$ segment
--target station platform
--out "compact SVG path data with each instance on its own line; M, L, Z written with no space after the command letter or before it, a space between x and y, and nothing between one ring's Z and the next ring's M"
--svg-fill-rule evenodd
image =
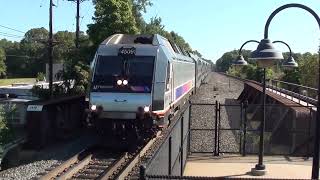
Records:
M251 175L250 171L255 165L258 161L258 155L249 155L244 157L238 154L238 155L227 154L219 157L215 157L211 154L197 154L189 156L184 173L184 176L195 176L210 177L233 178L241 178L276 179L311 179L312 162L312 158L297 157L279 156L264 156L264 163L266 166L266 174L262 176L255 176Z

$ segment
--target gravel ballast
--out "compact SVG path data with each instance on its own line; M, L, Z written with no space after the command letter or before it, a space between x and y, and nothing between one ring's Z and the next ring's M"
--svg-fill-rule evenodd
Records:
M29 159L22 165L5 170L0 171L0 180L4 179L8 180L13 179L25 180L32 179L39 177L39 175L46 173L49 169L55 167L63 162L90 145L94 144L94 140L91 136L84 135L80 137L66 142L62 142L56 143L51 146L45 148L40 151L27 150L21 152L22 156L24 156L24 159Z
M0 179L12 179L27 180L37 176L37 174L42 172L46 169L47 169L56 164L60 163L60 161L56 160L43 160L39 161L36 161L28 164L2 171L1 173L0 171Z
M217 101L221 104L220 109L220 152L239 152L239 137L237 131L225 130L222 129L239 128L240 116L240 106L227 106L238 104L236 100L242 91L243 89L243 82L228 77L214 72L213 72L208 75L205 81L200 87L195 95L191 99L191 103L213 104ZM215 105L192 105L191 110L191 133L191 137L190 152L213 152L214 150L215 109Z

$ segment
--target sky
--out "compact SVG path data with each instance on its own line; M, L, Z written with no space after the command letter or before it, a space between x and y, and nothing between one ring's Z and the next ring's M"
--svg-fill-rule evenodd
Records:
M269 16L274 10L282 5L289 3L300 3L308 6L320 15L320 0L296 0L294 1L284 0L199 0L152 0L153 6L148 8L147 13L143 16L148 23L150 18L156 16L161 18L166 30L170 31L174 31L185 38L192 48L198 50L205 58L210 59L215 62L219 58L226 52L237 49L247 40L261 40L263 36L265 24ZM320 44L320 34L319 27L314 17L306 11L296 8L291 8L282 11L275 17L271 23L269 30L269 37L272 41L277 40L282 40L289 44L293 52L309 52L316 53ZM31 28L40 27L48 28L48 12L49 0L0 0L0 39L3 38L19 41L25 32ZM54 31L75 31L75 23L76 3L65 0L53 0L56 5L54 9ZM81 31L87 30L87 24L93 23L92 18L94 12L94 8L91 0L86 0L81 5ZM252 43L246 45L243 49L254 50L258 44ZM288 51L287 47L281 44L274 45L280 50L284 52ZM2 26L9 27L20 31L14 31L1 27Z

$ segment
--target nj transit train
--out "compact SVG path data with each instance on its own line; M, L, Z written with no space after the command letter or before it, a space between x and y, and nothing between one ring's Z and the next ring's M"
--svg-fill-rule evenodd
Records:
M109 134L118 135L123 138L129 140L135 136L142 136L149 133L154 124L165 125L184 102L185 103L201 84L211 70L211 64L207 61L193 54L189 54L172 42L165 38L157 34L153 35L136 35L116 34L109 37L101 43L97 51L94 59L91 65L92 73L92 78L90 96L90 110L89 121L96 127L98 131L104 134Z

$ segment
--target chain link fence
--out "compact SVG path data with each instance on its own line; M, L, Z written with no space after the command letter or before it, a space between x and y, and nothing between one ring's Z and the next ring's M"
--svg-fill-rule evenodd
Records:
M149 171L142 176L142 179L204 179L204 177L190 177L182 176L187 157L185 150L187 148L188 154L193 153L210 153L214 156L218 156L223 153L241 154L244 156L248 154L258 154L261 128L260 127L263 116L263 106L260 104L240 104L234 101L226 101L226 104L221 104L217 102L213 104L206 104L196 103L190 104L190 121L186 122L187 117L180 118L184 120L177 123L175 127L180 127L181 130L172 131L171 135L163 146L161 151L157 153L155 163ZM309 157L312 155L313 131L312 127L314 126L316 109L311 106L302 106L294 104L285 106L280 104L266 104L265 109L266 115L265 120L264 143L264 153L267 155L279 155L302 156ZM167 163L167 168L158 168ZM179 142L173 139L181 139ZM181 136L177 135L182 132ZM188 131L184 130L188 127Z

